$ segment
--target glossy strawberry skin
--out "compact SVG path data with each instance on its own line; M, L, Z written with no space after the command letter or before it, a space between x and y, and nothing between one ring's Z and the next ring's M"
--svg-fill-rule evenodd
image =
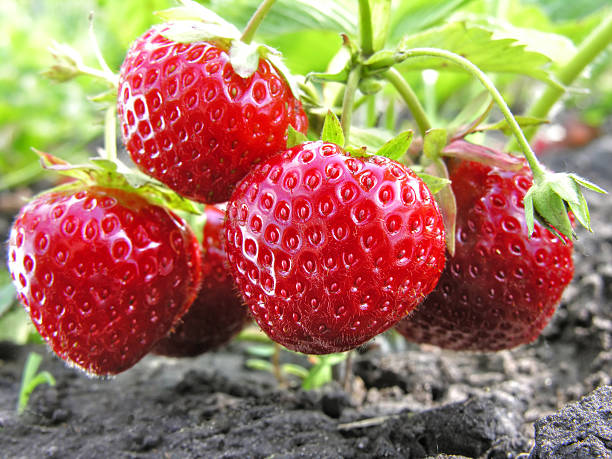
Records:
M185 312L195 297L201 276L200 253L198 241L182 220L162 207L155 206L134 193L101 187L82 187L78 190L49 192L34 199L22 209L12 227L9 244L9 268L20 299L40 334L59 357L91 374L100 375L116 374L134 365L160 339Z
M437 287L410 317L400 322L397 328L409 341L432 344L446 349L477 351L495 351L512 348L535 340L548 322L561 298L562 293L573 277L572 244L570 240L561 241L536 222L534 235L528 239L524 214L523 199L532 182L531 173L526 166L519 172L504 171L474 162L462 162L451 173L452 187L457 199L456 251L453 257L448 257L447 264Z
M261 59L257 70L251 77L244 79L234 72L226 51L208 42L182 44L171 41L162 35L168 28L168 24L153 27L133 43L121 67L117 107L124 143L133 160L142 171L161 181L185 197L201 202L218 203L227 201L235 184L257 163L285 148L287 127L291 124L296 130L306 133L307 119L300 103L292 94L288 85L281 75L267 60Z
M198 296L180 322L170 334L158 342L153 350L155 354L177 357L192 357L217 348L229 342L235 335L239 333L249 320L248 308L244 305L227 268L223 229L225 212L217 207L210 205L205 207L206 220L203 231L202 274L202 284Z
M228 262L237 285L259 326L274 340L290 349L309 354L333 353L355 348L396 324L433 289L444 266L444 231L440 212L428 188L413 172L400 164L382 157L352 158L336 145L322 142L307 142L274 157L254 169L237 187L228 206L226 229Z

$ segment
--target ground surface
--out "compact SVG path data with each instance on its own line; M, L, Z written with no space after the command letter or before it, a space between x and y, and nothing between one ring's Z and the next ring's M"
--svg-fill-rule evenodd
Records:
M536 343L511 351L488 355L443 352L404 344L390 352L385 345L376 345L355 360L355 377L351 396L333 384L319 390L279 389L271 374L244 369L244 344L238 344L217 353L180 361L149 356L134 368L111 380L92 380L68 368L42 348L34 348L45 355L43 366L58 379L56 387L40 386L34 393L26 413L17 417L15 407L23 361L31 349L0 343L0 458L141 458L193 458L200 457L263 458L402 457L406 458L459 456L472 457L612 457L612 308L612 199L588 193L595 234L580 231L575 251L576 275L550 325ZM555 170L574 170L612 191L612 137L601 137L581 154L563 153L546 158Z

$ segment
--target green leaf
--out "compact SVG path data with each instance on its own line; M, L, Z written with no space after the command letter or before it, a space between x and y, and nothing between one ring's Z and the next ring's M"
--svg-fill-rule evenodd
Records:
M358 147L347 146L344 148L351 156L356 157L367 157L372 155L368 153L366 146Z
M211 23L204 23L197 21L191 21L185 20L168 24L170 27L162 32L162 36L179 43L191 43L203 41L213 41L225 48L229 48L232 42L240 38L240 33L236 34L237 29L229 28L222 25Z
M528 229L528 235L530 238L534 231L535 222L534 219L535 214L533 200L533 188L530 188L526 194L523 200L525 215L526 224Z
M555 174L551 174L541 183L535 183L530 190L533 189L533 209L538 220L548 226L550 230L554 229L569 238L574 236L573 229L567 211L566 205L564 200L554 189L552 184Z
M550 186L553 191L565 201L570 203L579 204L580 200L580 191L577 183L573 181L571 177L567 174L561 173L556 173L555 176L555 180L551 181Z
M337 364L347 359L348 353L338 353L336 354L331 354L318 356L318 361L309 371L308 376L302 381L302 388L305 390L311 390L322 386L332 381L333 377L332 372L332 367Z
M358 145L365 145L369 151L376 151L382 147L385 143L393 134L392 132L385 129L377 128L362 128L355 126L351 126L351 143Z
M24 367L18 401L17 410L20 414L25 410L31 394L36 387L44 383L54 386L56 382L53 376L49 372L45 371L37 373L39 367L42 360L42 358L38 353L31 352L28 356Z
M113 161L102 158L91 158L91 164L72 165L53 155L35 150L41 159L44 168L76 179L88 185L99 185L122 189L142 195L152 203L175 210L179 210L194 214L202 214L201 206L183 197L159 182L137 170L130 168L117 159ZM68 189L79 185L72 183L60 186L55 189Z
M275 352L275 347L270 344L262 344L258 345L252 345L246 348L246 352L250 355L261 357L271 357Z
M571 239L575 235L568 214L568 207L580 224L592 232L588 207L580 188L581 185L600 192L606 192L598 186L573 174L565 173L555 173L546 171L544 178L539 180L530 188L525 199L526 215L528 205L532 207L536 218L544 224L555 235L562 234ZM533 200L533 204L527 202L527 198ZM530 228L530 235L533 229Z
M406 152L410 146L412 141L413 135L413 131L409 130L401 133L395 137L384 144L376 153L377 155L386 157L394 160L398 162Z
M357 6L355 0L326 0L324 6L311 0L278 0L259 27L257 33L259 35L273 36L305 30L318 30L333 31L338 33L357 30L358 16ZM262 0L211 0L210 8L220 14L227 20L241 28L245 26L253 13L260 4Z
M309 373L307 369L297 364L286 363L281 365L281 371L287 374L293 375L303 379L307 377Z
M246 359L245 366L250 369L255 370L263 371L274 372L274 367L272 363L268 361L260 359Z
M302 382L302 388L305 390L310 390L318 388L332 381L332 366L322 359L309 370L307 377L304 378Z
M580 193L578 193L578 203L569 202L568 204L570 209L576 218L583 227L592 232L592 229L590 223L590 215L587 202L583 195Z
M554 85L559 86L548 68L552 60L544 54L528 50L514 39L506 38L499 39L495 38L493 32L484 27L462 21L451 23L422 32L416 35L404 37L396 50L400 53L413 48L438 48L450 51L460 55L468 60L485 72L513 73L532 77ZM441 71L460 70L459 66L445 59L437 57L415 57L405 60L402 64L402 68L414 70L420 70L429 68Z
M458 10L472 2L472 0L411 0L398 2L392 12L392 20L390 38L391 42L395 43L402 37L409 34L413 34L419 31L428 29L445 21L450 17L452 13Z
M576 174L572 173L567 174L576 182L582 186L593 191L604 194L607 194L607 191L590 181L581 177Z
M348 358L348 354L350 351L346 352L338 353L324 355L320 357L325 360L328 365L334 366L344 361Z
M431 192L435 194L451 183L449 179L436 176L432 175L422 172L417 172L417 174L425 183Z
M238 341L246 341L260 343L273 343L269 337L262 331L258 328L254 327L247 327L240 332L234 339Z
M289 125L287 131L287 141L286 145L287 149L288 149L301 144L308 140L306 135L294 129L293 126Z
M436 194L435 198L441 211L445 230L445 239L447 250L452 257L455 252L455 235L456 227L457 207L455 195L451 187L446 185L450 184L448 169L445 162L442 158L439 158L427 166L426 170L419 173L418 174L425 182L432 193ZM433 172L430 176L425 176L430 172Z
M336 115L330 110L329 110L326 116L323 127L321 136L321 140L325 142L333 143L339 146L343 147L345 140L340 121Z
M436 160L440 155L447 143L447 131L442 128L435 128L427 131L424 137L423 150L425 156L431 160Z

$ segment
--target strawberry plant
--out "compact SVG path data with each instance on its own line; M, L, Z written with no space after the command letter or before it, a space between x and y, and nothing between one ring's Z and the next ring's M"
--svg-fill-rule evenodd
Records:
M182 0L178 6L157 13L163 22L135 35L117 74L106 64L97 45L92 46L99 66L90 66L70 45L54 45L55 63L46 75L62 82L83 75L105 85L106 92L94 99L106 107L104 150L87 164L74 165L40 152L45 166L77 180L38 195L22 209L14 223L9 244L9 269L19 297L40 334L59 356L93 374L115 374L128 368L149 352L174 356L196 355L229 341L251 315L270 339L290 349L309 354L327 354L351 350L395 326L410 340L461 350L495 351L534 341L548 321L572 275L572 243L577 225L592 230L583 188L605 192L577 174L547 170L529 143L554 106L612 39L612 15L599 15L581 34L578 46L555 30L530 30L486 14L486 1L394 2L387 0L334 1L324 10L317 2L268 0L241 9L226 1L211 2L211 10L192 0ZM320 358L310 374L298 372L311 387L326 379L341 358ZM535 102L511 89L530 81L545 88ZM311 30L299 36L320 46L280 39L298 32L300 23ZM204 215L203 254L191 227ZM115 126L131 162L117 159ZM228 201L226 212L202 205ZM512 109L526 105L525 115L514 116Z

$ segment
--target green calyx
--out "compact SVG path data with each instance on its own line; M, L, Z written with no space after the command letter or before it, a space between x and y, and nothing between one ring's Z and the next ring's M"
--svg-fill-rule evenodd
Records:
M538 220L554 234L558 236L563 235L569 239L574 238L575 234L567 211L571 211L575 218L582 226L591 231L590 218L587 203L580 189L581 186L600 193L607 193L606 191L594 184L572 173L556 173L545 171L543 179L536 180L524 198L525 215L530 237L534 230L534 219Z
M136 193L142 196L150 202L177 211L182 211L194 214L201 214L201 209L197 204L179 195L162 184L140 172L127 166L117 159L108 159L101 157L91 159L89 164L74 165L48 153L34 150L39 156L41 160L41 164L44 169L51 170L76 180L57 187L52 191L69 190L79 187L84 184L88 186L99 186L118 189Z
M299 98L299 89L297 83L284 63L280 52L269 46L253 42L249 39L243 39L243 35L237 27L222 18L211 10L191 0L181 0L181 6L157 12L156 15L168 22L168 28L161 33L168 39L181 43L192 43L202 41L213 43L223 49L228 50L231 65L236 73L242 78L248 78L254 74L259 66L260 59L265 59L275 67L288 84L294 97Z

